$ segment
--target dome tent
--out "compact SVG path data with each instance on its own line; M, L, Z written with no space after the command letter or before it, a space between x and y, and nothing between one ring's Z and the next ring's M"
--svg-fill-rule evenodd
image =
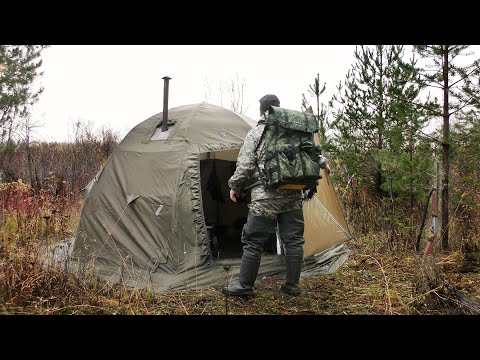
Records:
M237 277L241 258L241 231L249 210L246 203L232 203L228 197L228 180L235 170L236 158L247 132L257 123L244 115L205 102L168 109L168 131L161 132L163 113L155 115L135 126L124 138L111 155L103 168L86 187L80 222L70 250L71 265L91 265L97 274L106 280L140 288L149 287L156 291L180 290L222 286L226 283L224 265L230 265L228 276ZM335 260L345 259L345 251L329 252L327 256L319 256L345 242L350 237L333 188L328 176L324 174L315 197L305 203L305 273L325 271L325 266ZM285 271L283 259L274 248L267 248L259 269L259 277L278 274Z

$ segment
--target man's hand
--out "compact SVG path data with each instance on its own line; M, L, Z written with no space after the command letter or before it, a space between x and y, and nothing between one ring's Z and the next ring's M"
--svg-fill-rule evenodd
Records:
M326 164L325 171L328 175L331 173L331 170L328 164L327 166Z
M240 193L232 189L230 191L230 199L234 202L236 203L237 201L237 199L240 195Z

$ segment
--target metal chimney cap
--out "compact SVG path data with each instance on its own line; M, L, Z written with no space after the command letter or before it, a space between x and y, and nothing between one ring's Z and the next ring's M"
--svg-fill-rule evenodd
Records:
M170 80L171 78L167 76L165 76L161 79L165 79Z

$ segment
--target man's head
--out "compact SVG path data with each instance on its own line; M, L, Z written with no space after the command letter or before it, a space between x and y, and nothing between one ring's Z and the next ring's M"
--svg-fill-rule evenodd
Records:
M267 111L270 107L271 106L275 106L279 107L280 106L280 102L277 96L270 94L268 94L264 96L259 100L260 104L260 115L264 115L262 114Z

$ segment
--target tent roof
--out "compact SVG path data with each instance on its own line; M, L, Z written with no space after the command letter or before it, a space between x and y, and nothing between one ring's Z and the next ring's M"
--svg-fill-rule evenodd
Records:
M200 103L182 106L174 108L168 110L168 119L169 133L165 140L170 142L183 141L187 141L191 144L206 144L243 143L245 135L251 127L255 127L257 122L245 115L237 113L219 106L204 102ZM118 148L126 150L132 147L137 150L139 144L149 144L158 149L164 141L151 141L154 134L160 130L163 119L163 112L152 116L134 127L126 136Z

